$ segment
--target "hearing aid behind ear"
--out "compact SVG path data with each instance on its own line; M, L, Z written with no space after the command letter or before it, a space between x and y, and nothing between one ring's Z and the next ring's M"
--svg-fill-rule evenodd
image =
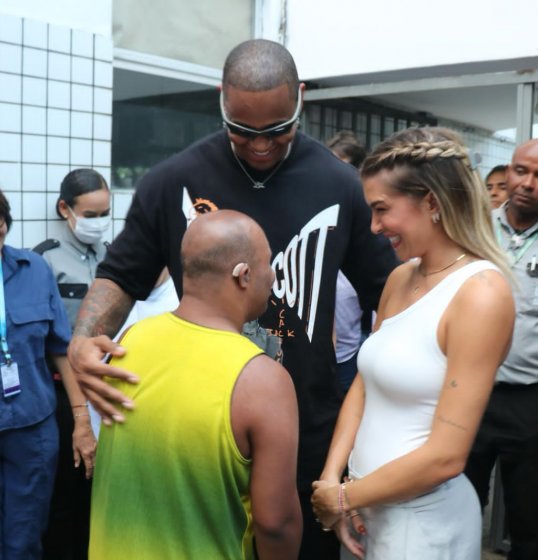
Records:
M236 264L232 272L232 276L236 278L239 277L241 270L244 266L247 266L247 263L242 262L237 264Z

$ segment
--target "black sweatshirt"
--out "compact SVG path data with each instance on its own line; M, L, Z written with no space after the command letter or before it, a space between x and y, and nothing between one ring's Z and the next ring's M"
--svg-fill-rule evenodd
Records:
M335 371L335 358L332 339L337 271L341 268L357 291L362 308L376 308L386 278L397 262L388 241L370 232L370 211L364 200L356 170L338 159L321 144L301 133L297 133L289 157L268 181L265 189L256 189L234 158L226 132L222 131L208 137L152 168L140 182L126 220L125 228L112 244L96 276L112 280L135 299L146 299L163 267L168 265L180 298L182 291L180 243L188 221L197 214L218 209L231 209L243 212L257 221L265 231L271 247L276 278L267 312L259 319L263 327L281 336L285 365L293 379L298 397L300 418L299 489L309 490L312 481L318 478L324 463L342 397ZM258 180L271 172L257 172L247 167L249 173Z

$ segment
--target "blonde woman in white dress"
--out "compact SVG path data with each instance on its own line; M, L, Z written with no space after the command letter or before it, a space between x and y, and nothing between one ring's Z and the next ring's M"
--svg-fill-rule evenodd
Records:
M369 560L480 560L481 512L475 491L462 472L494 381L496 371L509 349L514 319L514 309L508 269L493 235L487 191L479 177L471 155L453 132L438 128L403 130L381 144L365 160L362 171L365 195L372 209L372 230L388 237L403 263L389 277L379 307L373 335L362 346L358 360L358 373L344 401L323 473L314 486L313 507L324 529L334 529L344 546L341 558L365 558ZM350 482L341 480L347 464Z

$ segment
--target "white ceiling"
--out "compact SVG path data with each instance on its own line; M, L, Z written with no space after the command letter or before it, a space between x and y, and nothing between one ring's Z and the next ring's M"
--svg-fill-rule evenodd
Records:
M395 107L410 109L414 111L423 111L434 116L457 121L488 130L495 131L516 127L517 85L497 85L499 86L478 87L432 91L424 91L375 96L375 101Z

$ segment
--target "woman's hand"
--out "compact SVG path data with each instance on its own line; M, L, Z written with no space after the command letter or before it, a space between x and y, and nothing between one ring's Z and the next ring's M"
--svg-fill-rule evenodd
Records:
M366 530L359 513L353 509L347 517L341 517L333 527L334 530L338 538L345 547L349 550L352 555L360 560L364 560L366 551L364 543L357 539L366 535Z
M81 459L84 463L86 479L90 479L93 475L97 442L92 429L89 415L85 415L74 418L75 424L72 442L75 469L79 467Z
M314 482L312 486L314 492L312 496L311 501L315 515L324 528L331 528L335 525L342 515L338 503L339 491L340 485L323 480L319 480Z

